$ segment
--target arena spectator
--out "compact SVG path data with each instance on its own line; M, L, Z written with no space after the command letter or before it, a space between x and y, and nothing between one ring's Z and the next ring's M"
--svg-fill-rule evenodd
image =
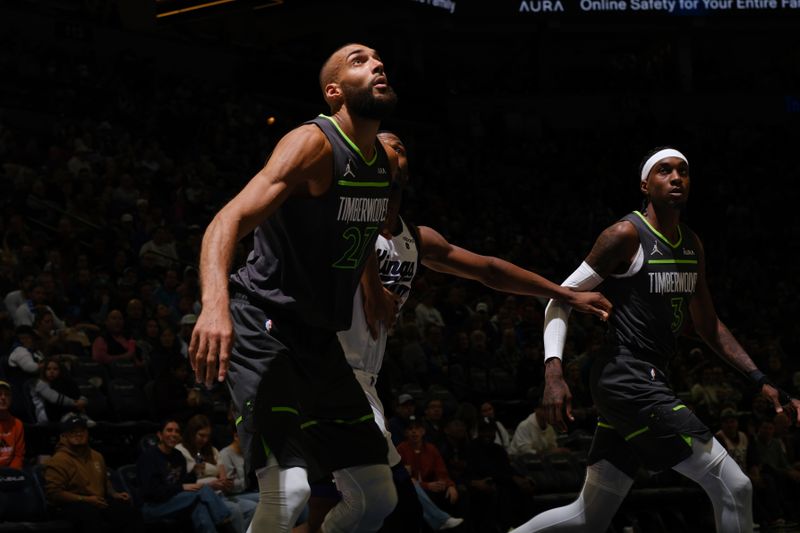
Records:
M61 423L61 434L53 455L45 464L44 472L47 498L49 504L56 509L58 514L72 522L79 533L104 533L110 531L119 531L127 533L144 532L141 514L134 508L129 494L125 492L117 492L112 486L103 456L89 446L89 432L84 418L74 416Z
M58 360L53 358L47 358L41 370L39 379L35 383L31 391L32 399L36 413L36 421L41 424L52 423L57 423L66 418L72 418L72 415L76 415L86 420L88 425L95 425L86 415L85 412L88 401L80 392L75 382L62 372L62 367Z
M211 441L213 428L208 418L204 415L194 415L188 420L183 435L182 442L176 446L176 450L180 451L186 460L187 471L194 471L198 483L202 485L208 485L219 494L225 496L225 502L231 512L231 522L234 528L240 533L244 533L248 527L255 511L257 502L247 498L240 500L233 496L234 487L233 476L235 472L229 472L221 460L220 452L213 446Z
M144 362L141 358L134 339L127 337L125 333L125 320L120 310L114 309L108 313L105 322L105 327L101 334L94 341L92 345L92 358L97 362L108 365L115 361L129 361L139 367L144 366Z
M531 415L517 425L510 447L510 455L517 457L528 455L539 456L547 454L570 451L568 449L558 446L555 428L546 421L544 408L540 403Z
M174 448L181 442L180 425L173 419L166 419L157 433L159 441L157 445L146 448L137 460L137 477L143 502L142 513L145 521L152 522L164 518L177 518L190 516L195 533L216 533L220 530L232 532L230 513L222 498L218 496L210 486L198 484L193 470L187 470L184 456Z
M11 386L8 382L0 380L0 467L7 468L22 469L25 456L25 441L24 428L22 422L11 414L10 410L12 402L12 391Z
M415 414L415 401L412 395L403 393L398 396L395 409L395 414L388 420L388 429L391 434L395 447L405 440L405 433L409 423L410 418Z

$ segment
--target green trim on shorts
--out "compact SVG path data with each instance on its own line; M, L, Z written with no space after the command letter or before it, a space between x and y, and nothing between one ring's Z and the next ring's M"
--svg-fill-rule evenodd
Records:
M599 427L609 429L615 429L613 425L603 422L599 421L597 423L597 427Z
M281 406L276 406L271 408L272 413L273 412L284 412L293 414L299 416L299 412L295 409L291 407Z
M235 422L235 426L241 425L240 424L243 420L243 416L241 415L237 417L234 422Z
M338 424L342 424L351 425L363 422L369 420L374 420L374 415L375 414L371 413L355 419L350 420L338 419L331 420L329 421ZM311 426L318 424L321 421L315 420L311 420L300 425L301 429L305 429Z
M673 411L678 411L682 409L686 409L688 407L685 405L681 404L672 408Z
M692 442L693 440L691 436L683 434L680 434L680 437L686 442L689 447L692 447Z
M644 427L635 431L624 437L624 440L628 441L650 430L651 429L647 426Z

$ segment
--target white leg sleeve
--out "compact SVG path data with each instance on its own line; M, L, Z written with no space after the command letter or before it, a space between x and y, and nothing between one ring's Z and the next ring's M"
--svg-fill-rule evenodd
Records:
M633 484L634 480L605 460L602 460L588 467L585 482L577 500L568 505L543 512L514 530L510 533L557 532L592 533L602 533L606 531L617 510Z
M259 487L259 501L254 513L252 521L247 531L249 533L283 533L291 531L310 496L310 487L308 483L306 469L298 467L281 468L272 454L268 459L266 466L256 471Z
M752 532L753 528L752 507L752 486L750 481L716 438L712 438L709 442L703 443L696 439L693 443L693 455L672 468L701 485L711 500L714 510L717 532L734 533Z
M390 468L385 465L367 465L342 469L334 472L335 483L342 496L341 500L326 516L321 529L321 533L373 533L381 528L384 518L391 513L397 502L397 496Z

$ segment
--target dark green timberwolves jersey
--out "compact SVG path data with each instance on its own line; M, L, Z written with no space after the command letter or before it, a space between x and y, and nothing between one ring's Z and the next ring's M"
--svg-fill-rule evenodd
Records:
M642 254L641 268L630 277L609 277L598 288L615 306L609 321L613 342L637 355L645 357L652 361L665 363L676 351L676 338L688 317L688 304L695 291L698 274L698 239L686 225L679 225L677 242L672 243L653 228L637 210L621 219L631 222L637 230Z
M253 303L282 316L288 316L313 326L333 331L348 329L351 321L353 297L368 253L373 253L378 230L386 215L390 185L390 169L388 157L380 142L376 139L375 156L367 161L358 148L341 130L333 118L321 115L306 123L318 126L330 142L333 154L333 180L329 190L320 197L290 197L265 221L254 232L254 250L249 254L246 264L231 276L232 289L244 292Z

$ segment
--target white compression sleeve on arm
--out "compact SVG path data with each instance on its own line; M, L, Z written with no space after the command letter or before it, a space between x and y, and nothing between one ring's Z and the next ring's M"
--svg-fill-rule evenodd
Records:
M565 343L567 330L567 322L571 309L569 305L559 300L552 299L545 310L544 333L544 358L557 357L561 360ZM584 261L561 285L574 288L580 291L590 291L602 283L603 279Z

